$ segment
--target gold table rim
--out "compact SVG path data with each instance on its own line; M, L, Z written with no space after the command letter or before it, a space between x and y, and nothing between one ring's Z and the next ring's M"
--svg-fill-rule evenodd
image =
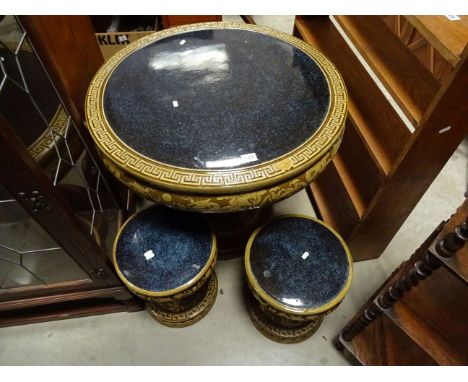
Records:
M276 216L268 222L257 228L250 236L245 250L244 263L248 281L257 294L274 308L275 308L282 312L303 316L314 315L326 312L339 304L348 292L350 287L353 275L353 262L351 253L345 241L331 226L316 218L301 214L285 214L283 215ZM250 263L250 252L252 244L259 232L273 222L279 220L293 217L298 218L302 218L313 221L320 224L331 231L342 244L348 259L349 270L348 277L342 289L332 300L321 306L307 309L297 309L284 305L280 303L272 297L265 291L261 287L258 282L252 271Z
M347 111L347 92L343 79L335 67L326 56L302 40L274 29L250 24L231 22L212 22L185 25L160 31L137 40L111 57L98 71L91 82L85 99L85 111L88 128L99 149L118 167L140 179L164 189L182 192L222 194L259 189L285 180L313 165L334 143L339 137L344 127ZM330 90L330 102L328 112L321 125L308 140L288 153L261 164L231 169L189 169L166 164L147 157L139 153L120 140L110 126L104 114L103 99L107 81L117 66L133 52L164 38L187 32L208 29L240 29L253 31L273 37L288 43L301 50L314 60L325 76Z
M115 237L112 248L112 258L115 270L116 270L117 274L123 283L131 290L146 296L153 297L166 297L175 295L188 289L197 283L205 274L209 269L216 258L217 248L217 243L213 228L206 217L202 215L206 222L211 232L212 245L209 257L206 263L198 273L189 281L179 287L168 290L156 292L157 291L150 291L139 287L132 283L125 277L121 271L117 261L117 244L123 230L128 223L129 223L141 212L151 208L165 208L156 204L152 204L132 214L122 225L119 229Z

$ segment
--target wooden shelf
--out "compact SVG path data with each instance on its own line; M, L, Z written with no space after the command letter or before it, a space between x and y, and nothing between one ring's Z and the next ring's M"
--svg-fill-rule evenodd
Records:
M344 136L339 150L333 161L333 162L356 209L360 218L364 215L367 207L385 180L386 175L381 167L373 161L355 127L352 122L348 119L345 130Z
M333 162L331 162L325 169L315 182L311 184L311 191L320 213L322 219L328 224L338 231L343 237L347 237L351 233L352 229L359 221L359 215L341 179Z
M432 75L407 48L391 31L379 16L335 16L334 18L352 42L408 118L417 127L439 89L440 85Z
M361 365L379 366L434 366L438 364L420 347L415 343L385 315L381 315L372 324L368 326L361 332L350 342L342 341L342 344ZM400 349L405 349L404 353Z
M468 285L468 245L466 245L458 251L456 255L450 258L444 258L440 256L438 257L445 265L448 270L449 270L464 283ZM466 215L459 212L464 210L461 207L451 218L446 224L442 232L439 233L437 237L434 241L431 247L433 253L437 253L434 247L438 241L442 240L447 233L455 230L455 227L463 223L466 219ZM466 202L468 206L468 202Z
M314 16L306 18L296 18L295 27L298 34L308 43L328 56L343 76L349 94L348 117L356 127L370 156L386 174L390 172L401 151L411 134L401 119L370 76L363 67L350 48L327 17Z
M424 341L438 341L438 345L430 343L428 352L432 351L444 355L445 359L436 358L440 364L468 364L468 332L466 328L466 322L468 315L468 289L466 283L459 278L454 276L446 267L442 266L431 274L426 280L422 281L419 285L404 296L396 306L393 315L407 323L401 325L410 336L422 346L426 348ZM426 330L431 332L434 339L430 339L429 334L419 331L413 331L413 325L412 318ZM408 315L409 319L403 318L403 314Z
M318 181L319 185L311 187L324 210L323 215L339 227L357 261L371 259L380 256L430 185L467 134L466 115L468 76L468 48L460 57L459 63L453 68L404 16L387 17L373 16L296 16L293 33L328 57L342 75L348 92L348 119L343 143L332 164L334 169L325 172ZM468 274L468 269L461 269L458 263L448 264L454 272ZM341 205L334 189L339 189L347 206ZM324 179L327 173L332 179Z
M398 303L390 310L385 312L386 316L402 329L412 340L436 361L438 365L449 365L454 366L461 365L465 365L468 361L465 357L454 349L445 339L440 336L417 315L415 315L409 307L402 303Z
M443 57L440 53L408 20L407 16L395 15L380 16L383 21L394 34L421 63L427 70L429 70L437 81L442 84L446 82L450 74L453 70L452 64Z
M372 295L341 331L335 343L340 350L344 347L362 364L375 366L380 365L468 365L468 333L466 324L468 316L468 283L446 267L444 262L440 263L430 254L433 250L434 242L438 242L454 232L455 227L465 220L468 212L468 198L447 223L442 221L407 261L403 262ZM455 254L463 256L463 247Z
M451 21L445 16L405 16L408 21L427 39L442 56L454 66L458 64L464 52L468 39L468 16L459 16L460 20Z
M449 270L462 280L464 282L468 284L468 246L466 246L461 250L460 250L458 254L452 258L448 259L442 258L441 259Z

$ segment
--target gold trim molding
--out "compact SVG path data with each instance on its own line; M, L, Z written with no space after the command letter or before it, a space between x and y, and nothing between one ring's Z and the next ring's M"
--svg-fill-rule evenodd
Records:
M179 209L203 212L228 212L241 211L259 207L275 203L288 197L303 189L315 179L324 169L338 150L341 140L341 136L329 151L310 168L293 178L279 184L259 190L235 194L215 195L178 193L171 191L163 190L134 178L115 165L112 161L107 158L100 152L104 164L111 173L121 182L131 190L145 198L160 204Z
M100 68L90 84L85 101L86 119L90 133L104 157L108 158L115 166L132 177L163 190L174 191L178 193L222 195L233 193L250 192L280 183L301 173L312 167L341 139L347 113L347 93L343 79L333 64L321 53L303 41L285 33L269 28L249 24L225 22L186 25L165 30L141 38L115 54ZM278 158L258 165L240 168L219 170L191 169L172 166L144 156L131 148L118 138L105 117L103 105L104 94L107 82L115 69L123 60L137 50L167 37L187 32L207 29L236 29L249 30L271 36L288 43L301 50L314 60L324 73L330 88L330 101L329 110L321 126L309 139L296 149Z
M154 208L154 204L150 206L138 211L132 215L122 224L115 237L112 249L112 260L117 274L123 283L134 293L143 298L149 297L152 298L163 298L159 301L164 301L163 297L181 298L191 294L200 288L212 272L217 259L217 244L216 237L210 224L207 219L206 221L211 232L211 244L210 254L206 263L195 276L184 284L174 289L162 291L152 291L141 288L133 284L125 277L121 271L117 261L117 245L121 235L125 227L129 223L143 211L150 208Z
M214 271L210 273L210 277L207 283L207 289L205 294L195 306L185 311L173 312L165 311L155 303L147 300L145 304L147 310L154 319L163 325L174 328L185 327L193 324L199 321L206 316L213 306L216 300L218 287L218 283L216 274Z
M245 251L244 263L248 282L253 294L260 304L267 304L278 316L280 312L290 319L298 319L298 316L313 316L322 313L330 313L343 299L346 295L350 287L353 273L353 260L349 248L341 236L331 227L325 223L309 216L298 214L288 214L275 217L273 220L256 229L249 238ZM293 308L280 303L271 296L261 287L252 271L250 263L250 253L252 244L259 232L274 221L281 219L293 217L307 219L313 221L325 227L339 240L345 251L347 257L349 270L348 277L343 287L337 295L326 304L314 308L304 309Z

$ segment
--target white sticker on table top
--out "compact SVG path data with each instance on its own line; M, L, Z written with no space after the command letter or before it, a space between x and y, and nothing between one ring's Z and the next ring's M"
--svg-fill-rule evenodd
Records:
M184 40L183 38L180 42L180 45L184 45L186 42L185 38Z
M149 260L155 256L154 252L151 250L149 250L145 252L144 255L147 261L148 260Z
M250 154L245 154L238 157L227 159L215 161L206 161L204 165L208 168L233 167L252 162L257 161L258 159L255 153L248 153Z
M305 259L304 260L308 258L310 254L310 253L306 251L306 252L303 253L301 257L303 258L301 259Z
M119 43L120 42L127 41L128 39L126 35L122 35L118 36Z
M452 21L456 21L461 19L460 16L456 15L446 15L447 18Z
M180 105L179 104L177 100L173 100L175 101L172 101L173 107L176 108Z
M256 153L248 153L250 154L245 154L240 156L240 159L242 164L247 163L254 162L252 161L257 161L258 159L256 155Z

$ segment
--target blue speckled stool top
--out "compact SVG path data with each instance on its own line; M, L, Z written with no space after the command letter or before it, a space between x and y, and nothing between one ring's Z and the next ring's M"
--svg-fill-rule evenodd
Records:
M266 34L248 30L226 28L197 30L166 37L133 52L115 67L106 84L103 103L105 117L114 132L126 145L143 156L168 165L191 169L236 168L264 163L291 152L313 136L320 127L330 109L330 89L327 79L318 64L304 51L282 40Z
M327 311L337 305L345 295L351 282L352 266L352 261L345 243L337 234L322 223L314 219L297 215L285 215L274 220L253 233L247 246L245 262L248 279L255 291L263 298L273 306L283 311L301 314L315 314Z
M132 290L149 296L168 295L191 285L204 274L214 258L216 250L215 238L208 224L202 215L194 213L180 211L160 206L154 206L136 213L125 224L116 238L114 244L114 264L120 277Z

